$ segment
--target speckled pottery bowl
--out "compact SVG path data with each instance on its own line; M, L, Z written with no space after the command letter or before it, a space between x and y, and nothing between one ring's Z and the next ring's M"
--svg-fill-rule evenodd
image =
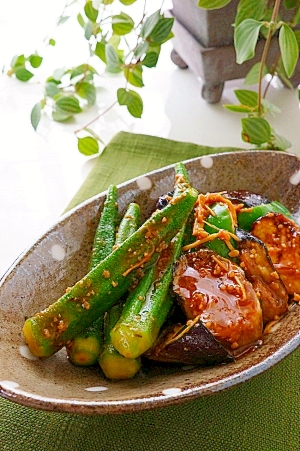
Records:
M105 192L82 204L63 217L29 249L25 251L1 280L0 293L0 392L3 397L20 404L46 410L90 414L105 414L138 411L178 403L220 391L246 381L271 367L296 349L300 343L300 307L296 306L279 322L273 332L265 336L262 346L233 363L214 367L173 369L157 367L152 370L140 372L134 379L120 382L110 382L104 378L99 368L77 368L67 360L65 349L45 360L32 360L21 333L24 319L47 306L61 296L67 287L72 285L85 274L96 226L99 219L99 207L104 203ZM246 189L280 201L293 211L295 216L300 217L300 160L294 155L279 152L246 151L202 157L190 160L186 164L193 185L201 192ZM149 216L158 196L172 189L174 181L174 169L170 166L123 184L119 186L119 205L122 212L130 201L137 201L141 206L145 217Z

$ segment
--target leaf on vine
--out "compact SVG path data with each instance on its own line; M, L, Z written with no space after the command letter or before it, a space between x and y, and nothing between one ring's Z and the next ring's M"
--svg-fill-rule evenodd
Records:
M285 69L283 65L282 59L280 56L277 66L276 71L278 76L282 82L286 86L290 89L293 89L293 86L286 73Z
M79 82L76 86L76 93L81 97L87 100L88 104L90 106L95 104L96 100L96 91L95 86L87 82Z
M299 4L294 15L293 20L293 24L296 24L297 28L299 26L300 18L300 9ZM293 27L294 32L298 31L297 30L296 31Z
M93 2L90 0L89 0L85 3L84 8L85 15L87 16L88 20L89 18L92 22L96 22L98 15L98 10L93 7Z
M30 117L32 127L36 130L39 124L41 119L41 115L42 107L41 102L37 102L32 109Z
M53 98L60 92L59 88L58 88L56 83L52 82L47 82L45 85L45 94L50 97Z
M253 144L258 145L269 142L271 138L271 128L269 123L263 118L256 117L258 118L242 118L242 139L246 142Z
M237 26L244 20L250 18L257 20L262 20L264 16L265 8L265 0L240 0L238 3L237 12L235 20L235 26Z
M285 8L290 9L294 8L296 6L297 0L284 0L284 4Z
M98 141L94 138L89 136L88 136L81 138L77 138L78 140L78 148L79 152L86 156L90 156L99 153L99 145Z
M125 105L127 108L129 113L134 117L139 118L142 116L143 108L143 103L142 99L138 93L132 90L127 90L124 88L119 88L117 92L117 96L118 102L121 105Z
M202 8L210 10L211 9L217 9L221 8L225 6L231 2L231 0L199 0L198 2L198 6Z
M252 91L248 90L240 89L235 89L234 92L237 98L242 105L252 107L252 108L257 106L258 100L258 96L257 92Z
M93 27L91 21L87 21L84 28L84 35L87 41L88 40L89 40L93 34Z
M141 28L141 34L142 38L146 39L150 34L159 21L161 16L161 14L160 10L158 10L148 17L146 19Z
M55 106L55 108L52 112L52 117L54 121L59 122L64 122L68 120L73 118L73 114L65 112L65 111L60 109L59 107Z
M49 45L54 47L56 45L56 41L52 38L50 38L48 42Z
M15 70L15 75L17 79L24 82L28 81L33 77L33 73L28 70L24 67L17 67Z
M65 73L65 69L63 68L59 68L55 70L53 74L52 78L57 81L60 81L63 76Z
M29 58L29 62L33 68L38 68L41 64L43 60L43 58L37 54L31 54Z
M123 12L121 12L121 13L112 17L112 28L114 33L118 35L125 35L129 33L133 30L134 26L134 22L132 18L130 16Z
M300 30L294 30L294 32L298 45L299 51L300 53ZM299 21L300 23L300 19L299 17ZM299 10L300 12L300 7Z
M84 74L86 79L90 78L88 76L91 74L92 76L91 78L93 78L93 75L98 73L97 72L96 69L92 66L88 64L81 64L70 71L70 79L72 79L79 76Z
M110 44L106 44L105 49L105 59L106 57L107 70L111 72L116 72L121 70L119 66L119 57L116 50L115 50L114 46Z
M14 68L21 66L25 66L26 59L24 55L24 54L20 55L15 55L12 60L11 63L11 67Z
M53 76L51 76L46 79L46 83L52 83L57 85L57 87L60 83L60 80L55 79Z
M115 49L117 52L118 48L118 47L121 41L121 37L119 35L115 34L113 34L109 39L107 42L112 45Z
M130 5L136 2L138 0L119 0L120 2L121 3L125 5Z
M173 18L165 18L161 16L159 21L154 28L148 37L152 42L159 43L165 42L170 35L173 26L174 20Z
M281 112L280 108L275 105L265 98L263 99L262 100L262 104L264 108L265 112L271 114L272 116L276 116L274 115L277 114L281 113Z
M297 63L299 56L299 52L298 43L295 35L291 27L284 23L281 27L279 33L279 45L281 53L282 62L287 75L290 79L294 73Z
M262 25L262 22L256 20L250 19L246 19L238 25L235 29L234 34L234 42L236 53L236 60L238 64L241 64L247 60L251 59L255 54L255 50L259 34L260 29Z
M82 15L83 14L78 13L77 17L77 21L82 28L86 27L85 26L85 21Z
M56 102L56 105L62 112L67 113L76 114L81 112L82 110L79 103L78 99L73 96L65 96L67 97L63 97L59 98Z
M253 113L253 107L242 105L224 104L223 107L230 111L234 112L247 114L252 113Z
M106 51L105 49L106 45L105 41L100 41L98 42L97 42L94 53L97 56L106 64Z
M57 25L61 25L65 23L70 17L71 16L61 16L58 21L57 24Z
M254 64L249 71L246 76L244 81L244 85L248 85L248 86L256 84L259 82L259 78L260 70L261 63L259 62L255 64ZM262 71L262 75L263 77L268 74L269 71L268 70L266 65L265 64Z
M137 46L134 52L134 55L137 60L141 59L141 58L147 51L149 47L149 43L143 41Z
M127 81L132 85L136 87L142 87L144 86L143 79L143 69L142 64L138 64L138 65L132 67L128 67L124 69L124 74Z
M151 45L145 56L142 61L142 64L147 67L150 68L155 67L157 64L161 49L161 45Z
M274 145L273 147L277 150L285 151L286 150L291 147L292 144L291 143L289 140L282 136L277 134L274 134Z

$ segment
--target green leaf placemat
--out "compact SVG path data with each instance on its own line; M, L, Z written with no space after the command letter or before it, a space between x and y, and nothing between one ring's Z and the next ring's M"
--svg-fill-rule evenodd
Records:
M226 391L174 406L130 414L95 416L86 416L38 411L9 402L4 399L0 399L0 451L193 451L299 451L300 415L300 348L268 371ZM236 150L227 148L214 148L179 142L148 136L131 134L122 132L115 136L95 163L88 177L68 207L70 209L84 200L106 189L110 183L120 183L141 174L172 163L201 155Z

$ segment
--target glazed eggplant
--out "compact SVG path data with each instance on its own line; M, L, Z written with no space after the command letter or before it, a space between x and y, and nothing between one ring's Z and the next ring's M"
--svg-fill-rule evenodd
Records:
M170 191L165 194L160 196L159 197L156 203L156 209L158 209L160 210L166 206L170 201L173 197L174 193L174 191Z
M266 247L262 241L241 229L237 229L236 234L239 239L238 245L240 265L244 270L247 278L252 284L259 298L262 310L264 324L270 321L277 319L287 311L288 307L288 293L282 281L271 260Z
M233 356L217 341L213 335L202 323L197 316L194 320L188 320L186 324L179 324L171 325L164 330L159 337L155 345L146 355L148 359L160 362L169 363L188 364L198 366L211 365L224 363L228 363L234 360Z
M243 206L249 208L262 204L266 204L270 202L270 200L266 197L259 194L250 192L245 190L234 190L232 191L227 191L223 192L223 196L228 199L234 204L239 204L241 203L245 205Z
M263 328L263 320L261 306L253 286L246 278L243 270L230 260L221 257L213 251L206 249L201 249L197 251L181 255L174 266L173 289L188 319L193 319L198 316L201 321L221 344L228 349L234 349L252 344L261 337Z
M276 270L280 276L287 290L290 295L300 294L300 228L293 220L286 217L280 213L270 213L265 216L255 221L252 227L251 233L256 237L265 243L270 257Z

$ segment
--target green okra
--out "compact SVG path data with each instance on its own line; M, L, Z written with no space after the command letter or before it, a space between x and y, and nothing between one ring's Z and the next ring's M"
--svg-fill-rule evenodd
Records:
M104 314L104 324L103 347L98 359L99 364L106 377L110 379L128 379L133 377L139 370L141 366L141 359L128 359L117 352L111 342L110 336L110 332L118 320L123 308L122 304L116 304ZM138 204L134 203L130 203L121 221L116 238L115 247L119 246L138 229L140 218L140 208Z
M141 226L138 230L134 233L71 288L67 289L63 296L44 310L27 319L23 327L23 334L32 353L38 357L46 357L52 355L85 329L114 305L129 288L133 282L139 280L143 274L156 260L160 250L160 246L168 244L184 224L195 203L198 194L196 190L189 185L181 172L181 165L179 164L174 166L176 171L175 184L175 190L173 199L164 209L155 211Z
M169 313L173 304L173 300L170 294L170 288L172 277L173 263L179 257L185 233L186 224L191 215L189 213L183 226L173 239L167 248L163 250L159 258L156 266L151 267L135 289L128 297L126 301L120 318L114 327L111 332L111 340L114 346L124 357L131 358L136 358L148 350L154 343L158 336L159 332ZM189 179L187 171L184 165L180 163L175 167L176 174L183 179L184 183L189 183Z
M116 232L119 221L118 202L118 193L116 185L111 185L108 189L107 194L95 234L90 262L90 269L92 269L111 253L116 240ZM70 361L74 364L82 366L89 366L96 363L100 354L103 344L103 317L101 316L89 327L67 343L66 349Z
M174 238L166 250L163 251L156 266L150 269L141 281L135 290L131 293L126 301L121 317L114 327L111 332L111 339L112 343L119 353L128 358L136 358L148 350L155 342L159 334L160 330L168 315L173 304L173 299L170 295L170 287L172 279L173 263L180 256L184 231L184 226L181 230Z
M118 193L116 185L110 185L105 201L94 239L90 263L90 269L92 269L99 264L99 262L108 256L112 252L116 237L116 229L119 224L118 199Z
M103 348L103 328L104 320L103 315L95 321L85 330L79 334L66 346L68 357L73 364L80 366L89 366L94 365L97 361L100 354Z
M130 203L128 206L120 224L116 237L115 246L119 246L130 236L137 230L139 226L141 213L140 212L140 208L138 204L134 203Z
M111 341L110 332L120 317L123 308L122 304L116 304L104 315L104 344L103 349L99 357L99 364L103 372L107 378L116 380L132 378L139 370L141 366L141 358L131 359L127 358L117 352Z

